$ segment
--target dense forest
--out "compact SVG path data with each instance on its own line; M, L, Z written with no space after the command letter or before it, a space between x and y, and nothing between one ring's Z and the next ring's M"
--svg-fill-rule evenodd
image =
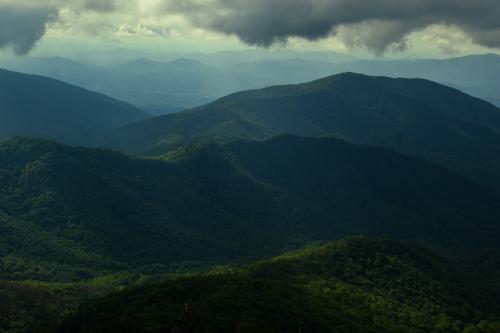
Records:
M0 0L0 333L500 333L500 0Z
M35 328L47 331L78 309L80 302L90 301L80 311L99 311L100 301L91 300L125 288L171 279L168 283L131 291L134 299L124 313L137 311L147 295L172 295L176 302L156 305L150 319L137 319L136 327L128 323L112 323L111 332L125 326L138 332L147 327L153 333L172 319L206 323L215 330L229 331L233 324L241 331L257 332L255 327L269 327L269 332L293 331L284 318L292 315L314 332L328 331L330 326L346 331L398 332L415 325L415 332L423 332L432 327L437 332L488 332L496 313L489 297L500 296L497 268L499 204L495 194L443 168L381 148L354 145L334 138L307 138L285 135L264 142L238 141L225 144L205 143L187 145L159 158L137 158L102 149L75 148L40 139L18 138L0 142L0 277L0 330L11 333L25 332ZM463 283L477 282L461 287L471 295L455 294L460 288L446 291L446 297L461 297L460 309L453 302L434 304L434 290L423 290L422 303L404 305L405 313L399 313L401 298L391 284L376 286L402 272L401 267L379 271L380 267L356 252L372 248L387 257L421 250L409 265L432 259L432 278L450 278L448 270L454 271ZM393 242L356 238L294 253L256 264L251 262L303 246L313 241L325 241L353 234L367 234L419 241L449 256L451 263L430 252ZM213 304L222 304L232 297L245 297L237 302L245 317L234 316L229 307L218 313L223 317L212 316ZM183 318L182 303L199 296L189 294L198 289L215 293L191 308L197 310ZM281 275L262 277L266 290L253 290L256 272L275 264ZM334 269L336 275L360 268L376 282L357 275L325 277L323 269ZM216 269L200 275L185 274L232 262L248 263L245 267ZM341 286L347 287L327 304L317 303L316 296L324 299L326 290L336 290ZM285 272L287 258L297 258L297 271ZM273 302L282 304L269 317L262 312ZM369 309L375 308L378 318L365 318ZM418 290L412 277L400 277ZM330 266L342 257L344 267ZM99 321L93 332L104 331ZM326 312L314 313L316 307L324 307ZM355 249L354 253L343 253L346 247ZM298 316L298 309L306 305L304 313ZM409 325L409 317L418 323ZM319 284L304 285L309 280ZM170 313L164 319L159 313Z
M495 106L451 88L430 81L415 79L395 79L383 77L373 77L350 73L345 73L302 84L278 86L232 94L205 106L170 115L148 119L113 130L99 143L104 146L136 154L155 155L161 154L187 142L208 139L225 142L236 139L263 140L282 134L291 134L313 137L335 136L356 144L367 144L381 146L409 155L425 159L453 170L474 181L479 182L495 190L500 183L500 134L500 111Z
M0 141L0 332L15 333L112 332L376 332L497 333L500 327L500 201L498 190L500 151L500 119L498 108L455 90L428 81L371 77L348 73L300 85L282 86L234 94L202 107L168 116L149 119L119 128L115 127L149 116L130 105L53 80L1 71L6 97L0 93L0 116L12 122L0 136L25 133L45 138L15 137ZM56 123L67 121L60 127L24 128L23 117L38 116L36 104L49 112L55 91L64 91L65 102L51 111ZM22 103L15 100L13 91L25 83L31 84ZM47 139L90 145L99 145L125 151L70 146Z
M447 170L422 161L379 148L357 146L335 139L282 136L262 143L236 142L223 146L213 143L187 146L159 159L136 158L109 151L67 147L50 141L19 138L0 143L0 256L1 278L13 280L33 279L60 282L71 282L125 270L144 273L162 273L237 261L247 261L279 253L316 240L327 240L353 234L367 234L417 240L443 248L466 248L480 245L498 248L498 222L500 209L496 195Z
M500 328L497 300L477 283L470 280L442 257L420 247L386 240L354 237L286 254L272 259L241 267L223 267L214 269L207 273L182 276L161 283L120 292L104 298L85 303L76 314L67 319L55 332L178 332L344 332L348 333L363 332L468 332L496 333Z

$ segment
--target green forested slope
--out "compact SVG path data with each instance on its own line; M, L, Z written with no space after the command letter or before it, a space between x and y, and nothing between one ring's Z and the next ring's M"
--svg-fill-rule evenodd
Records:
M209 273L192 275L168 280L163 283L130 290L87 303L55 332L175 332L344 332L349 333L364 332L426 332L497 332L500 327L497 309L477 307L477 297L488 297L477 292L475 284L468 285L467 279L445 260L431 252L415 246L390 241L360 237L342 240L292 253L244 267L214 269Z
M498 197L447 170L421 160L402 156L391 151L374 147L352 145L340 140L329 138L304 138L287 135L261 142L240 141L228 144L224 147L234 155L249 173L258 180L278 186L319 206L341 226L346 226L346 234L372 234L423 240L439 239L440 244L458 244L462 241L484 247L498 244L495 234L499 229L499 222L482 213L498 206ZM482 224L481 231L475 228Z
M97 137L114 128L147 118L148 114L128 104L113 99L101 94L93 92L55 80L43 77L12 72L0 69L0 138L22 135L53 139L69 144L92 144Z
M102 145L135 153L153 155L162 153L187 142L208 138L220 141L229 141L236 138L251 139L265 139L280 134L288 133L306 136L336 136L354 143L371 144L393 149L406 154L426 159L452 169L471 179L493 188L500 184L500 110L492 105L453 89L426 80L410 79L394 79L346 73L303 84L273 87L230 95L206 106L172 115L150 119L115 130L102 141Z
M274 254L314 240L329 240L352 234L370 234L422 241L443 248L498 247L500 209L495 195L443 168L379 148L357 146L335 139L316 139L284 136L262 143L241 142L222 146L214 144L188 146L170 154L162 160L134 158L110 151L68 147L48 141L18 138L0 143L0 263L2 279L28 279L73 281L122 270L155 273L251 259Z
M295 198L275 187L256 182L231 164L224 156L213 155L213 165L207 161L205 174L198 175L187 172L178 165L157 160L137 159L107 151L72 148L46 141L26 139L17 139L5 142L0 147L0 161L3 177L1 206L4 216L0 222L5 231L1 236L3 278L29 278L67 280L85 278L104 271L142 266L161 271L172 269L168 264L192 264L229 261L236 258L255 257L281 249L290 240L289 236L299 234L293 223L306 224L313 219L314 214L294 216L288 211L305 209ZM283 231L282 224L290 226L290 233L277 233L276 228Z

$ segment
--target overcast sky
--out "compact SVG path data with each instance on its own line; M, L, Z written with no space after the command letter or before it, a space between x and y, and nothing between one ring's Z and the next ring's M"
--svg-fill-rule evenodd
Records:
M107 47L149 48L174 52L211 51L262 47L276 49L286 48L301 50L330 50L360 56L419 57L438 57L490 52L498 53L500 48L500 0L494 0L0 0L0 49L3 54L27 55L46 52L55 54L92 46Z

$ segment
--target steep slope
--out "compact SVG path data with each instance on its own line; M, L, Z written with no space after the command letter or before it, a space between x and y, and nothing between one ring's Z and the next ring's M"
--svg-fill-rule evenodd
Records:
M304 84L288 86L280 86L230 95L204 107L163 117L154 118L118 129L102 143L107 146L135 153L148 154L160 154L184 142L208 138L225 141L236 138L263 139L279 134L288 133L307 136L336 136L354 143L379 145L410 155L420 157L450 168L472 179L495 188L500 181L500 110L490 104L462 93L457 90L423 80L393 79L347 73Z
M214 144L184 147L162 160L133 158L109 151L68 147L42 140L18 139L0 143L0 277L4 279L28 279L70 281L122 270L155 273L243 260L271 255L316 240L327 240L353 234L370 234L417 240L440 247L469 249L478 245L499 248L500 209L497 197L443 168L379 148L359 147L334 139L311 139L285 136L263 143L235 143L224 147Z
M108 130L147 118L147 114L132 106L97 93L92 92L51 79L47 78L0 70L0 137L8 137L18 135L24 135L48 138L71 144L89 144L99 135Z
M481 313L475 305L476 285L470 284L443 259L430 251L414 246L385 240L362 238L350 238L296 252L248 266L216 269L206 274L194 275L173 279L161 284L133 289L85 304L79 311L62 325L56 332L183 332L319 332L359 333L384 332L496 332L500 327L500 323L478 322L482 319L487 319L489 314Z
M485 246L496 244L495 236L489 239L488 234L499 228L500 224L481 212L499 208L497 197L445 169L417 159L403 156L388 150L367 146L356 146L333 138L303 138L286 135L263 142L240 142L230 143L224 146L254 178L265 183L272 184L321 207L335 224L336 228L348 234L371 234L425 240L439 239L442 245L449 241L454 242L464 238L459 234L467 234L467 242ZM483 231L475 230L474 221L482 221Z
M304 225L314 225L317 217L298 200L278 188L256 182L234 165L229 155L219 149L206 152L206 159L199 161L202 174L192 173L188 167L156 160L142 160L107 151L72 148L45 141L21 139L4 142L0 147L0 180L1 184L0 211L5 212L0 224L4 231L0 235L3 279L18 279L33 278L65 281L88 277L105 272L137 267L138 270L167 271L191 265L205 265L213 261L220 262L260 256L280 250L293 242Z

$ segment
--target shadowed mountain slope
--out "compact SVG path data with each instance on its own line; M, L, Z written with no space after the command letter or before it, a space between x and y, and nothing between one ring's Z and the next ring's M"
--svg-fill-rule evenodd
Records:
M239 142L223 146L216 144L188 146L170 154L165 160L133 158L109 151L67 147L48 141L17 138L0 144L0 260L2 279L74 280L124 269L154 272L172 271L179 268L245 260L266 256L316 240L327 240L353 234L369 234L416 240L442 247L498 246L500 211L497 197L446 169L379 148L356 146L336 139L285 136L261 143Z
M130 105L90 91L55 80L39 76L35 76L0 70L0 137L9 137L19 135L48 138L71 144L91 144L95 138L110 130L149 117L146 113Z
M150 155L161 154L187 142L206 139L221 141L230 141L238 138L259 140L286 133L307 136L336 136L350 142L382 146L406 154L426 159L454 170L471 179L493 188L500 182L500 110L490 104L447 87L429 81L416 79L394 79L346 73L305 84L273 87L230 95L206 106L172 115L150 119L118 129L106 138L102 144L117 149L134 153Z

